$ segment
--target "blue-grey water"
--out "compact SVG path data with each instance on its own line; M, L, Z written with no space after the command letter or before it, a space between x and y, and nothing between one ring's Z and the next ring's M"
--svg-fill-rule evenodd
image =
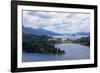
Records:
M86 59L90 59L90 48L86 46L78 44L72 43L66 43L62 44L58 44L54 46L61 49L62 49L66 52L65 53L64 55L54 55L46 54L32 53L27 53L23 52L22 57L22 61L25 62L41 61L48 61L61 60L75 60Z

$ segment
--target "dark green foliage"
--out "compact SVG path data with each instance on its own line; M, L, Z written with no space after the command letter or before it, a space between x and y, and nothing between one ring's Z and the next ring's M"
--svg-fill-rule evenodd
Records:
M50 42L46 39L51 38L47 36L43 36L29 35L25 35L24 33L23 38L23 43L22 41L23 51L28 52L39 53L52 54L59 54L60 55L65 53L63 50L57 49L54 45L55 42L51 41L53 42Z
M82 44L88 46L90 46L90 36L86 37L83 37L72 42Z

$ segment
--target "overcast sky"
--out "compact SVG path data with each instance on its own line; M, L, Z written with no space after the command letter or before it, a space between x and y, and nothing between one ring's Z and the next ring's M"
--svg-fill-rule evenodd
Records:
M54 12L40 11L23 11L23 25L26 27L37 28L41 28L51 31L58 33L64 34L65 33L70 33L85 32L90 32L90 14L88 13L77 13L63 12Z

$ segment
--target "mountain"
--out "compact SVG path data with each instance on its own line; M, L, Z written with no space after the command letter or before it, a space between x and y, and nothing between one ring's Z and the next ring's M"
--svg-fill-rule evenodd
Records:
M42 28L36 28L26 27L22 26L22 32L24 33L36 35L41 35L39 36L43 35L50 36L56 35L58 34L51 31L46 30Z
M22 36L23 36L23 40L37 40L35 41L40 40L38 41L42 40L44 40L42 41L49 39L47 38L51 38L47 36L41 36L30 34L23 33Z
M79 32L75 33L71 33L59 34L62 35L74 35L72 36L77 35L90 35L90 33L88 32Z
M76 33L76 35L90 35L90 33L88 32L80 32Z

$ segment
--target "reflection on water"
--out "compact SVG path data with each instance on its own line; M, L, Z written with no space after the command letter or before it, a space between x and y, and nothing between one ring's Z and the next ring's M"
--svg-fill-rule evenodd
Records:
M63 44L58 44L54 46L61 49L62 49L66 52L65 53L64 55L54 55L46 54L32 53L24 53L23 51L22 57L22 61L25 62L41 61L48 61L61 60L74 60L85 59L89 59L90 57L90 48L86 46L78 44L70 43L65 43Z

